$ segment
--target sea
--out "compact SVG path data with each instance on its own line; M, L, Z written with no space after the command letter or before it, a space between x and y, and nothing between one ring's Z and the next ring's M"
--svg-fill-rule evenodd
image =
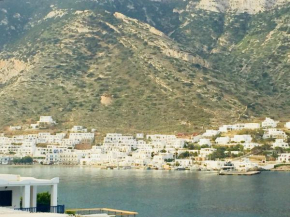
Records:
M131 211L135 211L139 213L138 217L210 217L214 216L219 217L227 216L240 217L257 217L262 216L269 217L290 216L290 172L262 172L261 174L252 176L220 176L215 173L209 172L187 171L133 170L103 170L92 167L70 166L2 166L0 168L0 173L17 174L44 179L50 179L56 177L60 177L60 182L58 192L58 204L64 204L66 208L110 208ZM39 187L38 190L40 192L49 190L44 187Z

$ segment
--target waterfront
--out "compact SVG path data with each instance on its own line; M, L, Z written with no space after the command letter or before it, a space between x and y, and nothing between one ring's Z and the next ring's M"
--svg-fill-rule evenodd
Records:
M290 198L289 190L290 188L290 172L264 172L260 175L248 177L246 176L219 176L214 173L201 172L181 171L105 170L100 170L96 168L88 167L42 166L0 166L0 173L6 173L19 174L23 176L32 176L38 178L50 178L60 176L59 195L59 204L65 204L67 208L83 208L104 207L136 211L139 212L139 217L182 217L205 216L239 216L244 217L269 216L289 216L290 210L289 204Z

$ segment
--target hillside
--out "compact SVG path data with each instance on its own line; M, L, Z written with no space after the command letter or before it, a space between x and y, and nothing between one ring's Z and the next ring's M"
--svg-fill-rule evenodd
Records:
M53 115L62 126L68 127L74 124L81 124L108 132L154 131L163 132L198 131L203 126L215 126L221 123L233 122L259 118L268 115L282 119L290 118L289 112L290 104L289 94L290 80L289 65L290 61L289 44L289 6L267 8L267 12L254 14L240 13L233 13L229 11L215 12L198 7L202 2L187 1L183 2L173 0L161 2L143 1L105 1L101 3L89 1L72 2L67 0L19 1L13 0L9 2L1 2L2 8L0 14L0 39L2 50L0 57L0 125L4 126L36 120L39 115Z

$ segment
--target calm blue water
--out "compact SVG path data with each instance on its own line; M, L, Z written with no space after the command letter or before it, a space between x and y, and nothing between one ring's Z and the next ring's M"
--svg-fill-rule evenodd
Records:
M101 170L94 168L80 167L43 166L21 167L0 166L0 173L8 173L19 174L23 176L33 176L39 178L50 178L60 176L59 195L59 204L65 204L67 208L99 208L103 207L135 211L139 212L138 217L188 217L199 216L203 217L212 216L223 216L248 217L267 216L271 217L282 216L290 216L290 173L286 172L265 172L260 175L252 176L220 176L210 173L183 171L144 171L122 170Z

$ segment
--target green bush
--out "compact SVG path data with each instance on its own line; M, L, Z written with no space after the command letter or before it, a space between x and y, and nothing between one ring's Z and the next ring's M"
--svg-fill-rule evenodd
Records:
M38 193L37 196L37 204L46 205L50 205L51 195L50 196L49 192L44 192L42 193Z

